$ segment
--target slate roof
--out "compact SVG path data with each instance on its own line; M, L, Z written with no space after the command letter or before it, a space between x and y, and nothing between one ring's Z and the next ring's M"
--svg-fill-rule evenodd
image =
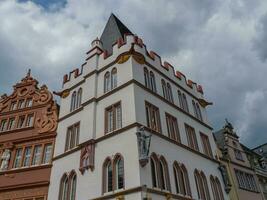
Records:
M132 33L117 17L112 13L109 18L107 23L101 36L100 39L103 45L103 48L109 52L107 53L112 53L112 44L114 44L119 38L123 38L124 36L124 34L132 34Z

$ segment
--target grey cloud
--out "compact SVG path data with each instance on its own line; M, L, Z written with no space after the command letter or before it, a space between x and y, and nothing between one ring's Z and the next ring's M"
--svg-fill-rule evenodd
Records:
M267 57L267 24L267 13L266 13L259 22L257 26L259 33L255 39L254 45L254 49L258 52L259 56L263 62L266 61Z

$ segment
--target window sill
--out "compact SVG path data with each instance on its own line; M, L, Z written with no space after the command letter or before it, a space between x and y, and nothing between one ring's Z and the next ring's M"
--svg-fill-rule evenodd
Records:
M26 171L35 170L47 168L51 168L52 166L52 164L50 163L48 164L37 165L35 166L23 167L8 169L4 171L2 171L1 170L0 175L7 174L17 173Z

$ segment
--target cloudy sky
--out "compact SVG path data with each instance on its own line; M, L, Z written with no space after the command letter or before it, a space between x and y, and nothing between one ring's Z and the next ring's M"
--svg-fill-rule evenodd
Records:
M210 120L215 130L221 128L226 117L232 122L241 138L242 142L251 147L267 142L267 85L265 81L267 73L267 0L171 0L165 1L157 0L108 0L104 1L92 0L0 0L0 93L10 93L13 84L24 76L28 68L32 68L32 73L41 83L45 83L53 90L60 90L62 83L62 76L75 67L79 67L85 61L85 52L89 50L91 41L101 34L105 24L111 12L115 13L129 28L133 32L143 39L148 48L155 51L179 70L186 74L189 78L203 85L206 98L215 104L208 109Z

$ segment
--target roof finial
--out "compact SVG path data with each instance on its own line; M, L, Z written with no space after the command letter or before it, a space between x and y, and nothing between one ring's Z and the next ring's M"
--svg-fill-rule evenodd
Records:
M31 69L28 69L27 76L28 77L32 76L31 75Z

